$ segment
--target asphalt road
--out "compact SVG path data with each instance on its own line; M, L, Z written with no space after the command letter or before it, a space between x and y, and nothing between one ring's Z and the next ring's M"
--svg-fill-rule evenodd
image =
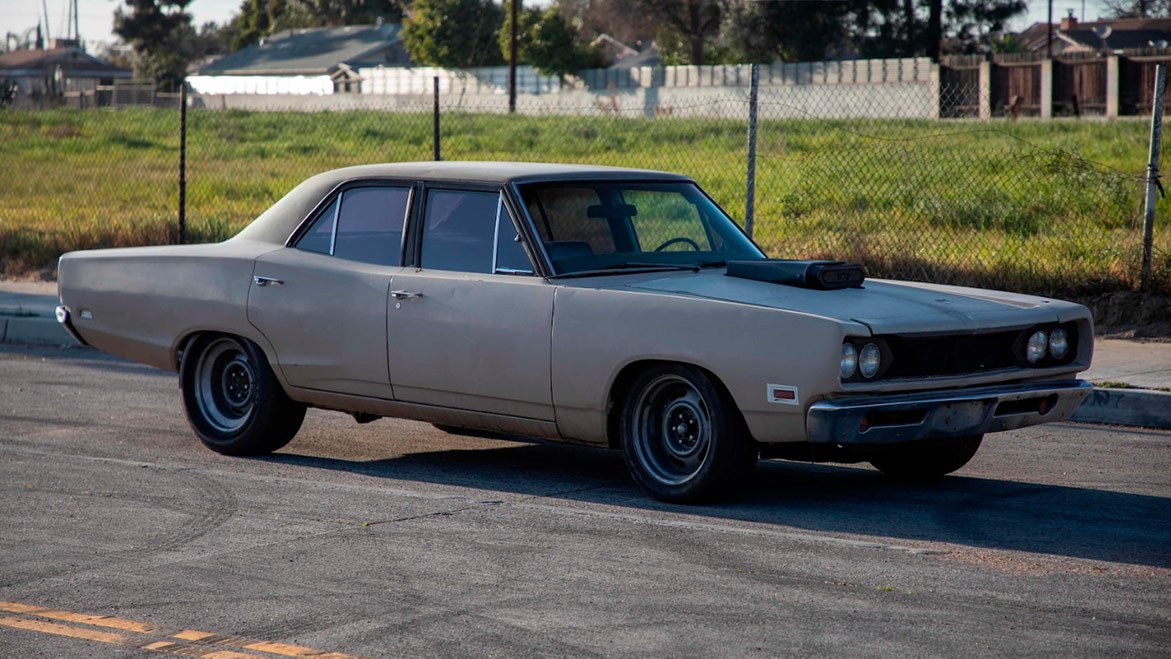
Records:
M763 462L740 498L718 506L681 507L648 500L630 481L618 452L458 437L416 423L385 420L361 426L339 413L311 411L298 438L277 455L261 459L224 458L201 447L185 425L174 376L85 351L7 349L0 362L0 656L301 656L312 650L368 656L427 655L956 655L1009 654L1166 656L1171 646L1171 433L1061 424L988 437L974 461L957 475L931 485L895 485L868 467Z

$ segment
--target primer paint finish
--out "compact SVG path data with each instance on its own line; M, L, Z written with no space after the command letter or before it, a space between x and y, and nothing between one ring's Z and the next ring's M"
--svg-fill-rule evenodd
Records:
M1045 298L929 284L868 280L863 287L824 291L724 276L721 269L563 279L510 275L476 275L358 263L284 247L307 215L338 185L358 179L464 182L499 186L506 197L511 184L521 180L623 178L689 181L675 174L608 168L507 163L404 163L346 168L315 176L298 186L234 238L219 244L98 250L65 254L59 265L59 296L73 314L75 330L95 348L174 372L183 342L195 332L223 332L254 340L264 351L290 397L315 406L601 445L610 443L617 388L630 371L654 362L683 362L707 370L740 411L754 439L771 443L805 441L808 409L822 399L888 392L942 390L991 384L1064 379L1088 368L1093 352L1092 320L1083 306ZM838 374L842 339L880 334L966 333L1072 321L1080 325L1077 360L1064 366L887 382L841 384ZM422 293L421 297L388 300L396 289ZM256 286L254 275L282 283Z

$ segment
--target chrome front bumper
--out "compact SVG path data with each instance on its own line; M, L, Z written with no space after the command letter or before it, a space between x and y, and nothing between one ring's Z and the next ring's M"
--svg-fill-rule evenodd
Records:
M68 307L59 304L55 311L55 315L56 319L73 339L78 342L81 346L87 346L89 345L80 335L73 326L71 314Z
M976 435L1065 420L1073 413L1092 390L1092 385L1079 379L1069 381L992 386L922 393L861 397L846 397L823 400L811 405L807 414L806 432L808 441L814 443L846 445L875 445Z

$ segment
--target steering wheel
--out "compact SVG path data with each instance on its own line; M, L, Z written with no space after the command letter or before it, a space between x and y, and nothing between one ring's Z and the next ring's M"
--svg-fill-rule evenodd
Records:
M655 252L659 252L674 244L681 243L686 243L696 252L702 251L699 245L692 239L685 237L677 237L665 241L653 250Z

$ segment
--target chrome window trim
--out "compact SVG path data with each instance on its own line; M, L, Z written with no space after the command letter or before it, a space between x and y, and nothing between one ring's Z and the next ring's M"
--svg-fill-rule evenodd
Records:
M528 209L520 193L517 181L510 182L516 205L522 214L521 222L527 218L529 228L533 238L531 241L537 252L537 258L543 258L545 268L551 276L557 274L552 267L552 262L539 233L536 229L535 221Z
M400 250L398 256L398 263L397 267L401 267L407 262L406 255L408 235L413 210L413 206L416 196L417 184L411 184L408 188L408 194L400 236Z
M333 213L329 255L334 257L336 248L336 242L338 223L342 203L345 191L343 190L337 195Z
M505 204L505 195L502 189L499 195L497 214L493 242L493 261L492 274L525 275L535 275L535 269L501 268L498 264L499 238L501 223L503 218L507 218L511 226L517 234L517 242L521 242L522 250L527 260L531 260L527 252L524 248L520 230L516 225L514 219Z
M498 198L497 209L494 224L494 229L492 247L491 272L494 274L498 272L498 250L500 226L501 213L503 206L503 195L498 193Z

